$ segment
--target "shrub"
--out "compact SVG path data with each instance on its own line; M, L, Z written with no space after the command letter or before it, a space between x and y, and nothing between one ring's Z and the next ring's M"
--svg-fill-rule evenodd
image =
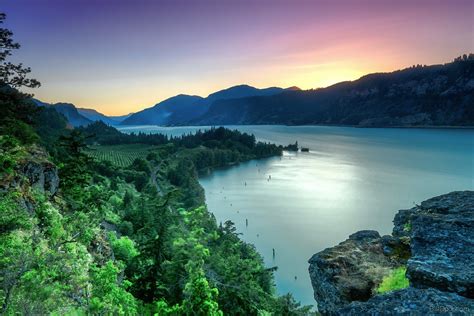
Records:
M383 278L382 283L378 287L376 292L380 294L388 292L405 288L409 287L409 281L406 277L406 267L400 267L391 271L389 275Z
M133 258L139 254L138 250L135 247L135 243L128 237L124 236L117 238L114 233L110 233L109 238L110 238L112 247L116 258L125 262L129 262Z

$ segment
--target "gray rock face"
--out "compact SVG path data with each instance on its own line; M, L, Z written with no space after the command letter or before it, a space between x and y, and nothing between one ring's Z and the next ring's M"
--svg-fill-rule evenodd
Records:
M407 275L413 286L423 288L434 287L444 291L454 292L470 298L474 298L474 192L469 191L455 192L430 199L421 203L419 207L408 210L400 211L396 216L394 234L400 234L401 227L409 227L409 230L405 229L404 233L409 235L411 240L411 251L412 255L407 266Z
M453 192L424 201L420 206L407 210L400 210L395 217L392 236L380 236L376 231L362 231L351 235L349 239L336 246L315 254L309 261L309 271L319 311L323 314L359 315L404 314L427 315L445 314L458 315L472 315L474 311L474 243L474 191ZM407 276L410 282L409 288L377 296L374 289L391 269L407 265Z
M43 192L47 192L52 195L56 193L59 185L59 181L58 172L56 166L48 162L29 161L22 167L22 172L26 177L33 188L38 189Z
M48 160L48 154L43 149L36 147L32 147L28 149L27 155L20 160L15 168L15 174L12 178L8 178L8 181L3 181L0 185L0 191L5 191L14 188L18 188L22 187L26 184L39 191L48 193L49 195L53 195L57 193L59 185L59 181L58 170L56 166Z
M433 289L426 289L408 288L401 290L392 292L382 295L375 296L366 302L354 302L349 305L334 312L335 315L352 315L356 316L365 315L474 315L474 302L471 300L453 293L445 292Z
M378 232L374 231L360 231L350 236L347 240L332 248L329 248L313 256L309 261L310 264L309 271L314 291L314 296L318 304L319 311L323 313L328 313L353 301L364 301L369 299L373 294L373 288L382 281L383 277L388 274L390 270L400 265L400 263L391 257L384 254L384 243Z

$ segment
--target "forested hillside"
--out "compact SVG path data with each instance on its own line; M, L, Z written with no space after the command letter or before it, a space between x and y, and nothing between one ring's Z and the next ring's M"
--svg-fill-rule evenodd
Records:
M164 125L162 126L182 125L201 116L208 110L212 103L218 100L236 99L254 96L265 96L277 94L285 91L285 89L274 87L260 89L246 85L238 85L226 89L215 92L204 98L197 96L193 96L182 94L172 97L161 102L152 107L145 109L133 114L121 123L123 125Z
M357 80L349 82L342 82L326 88L302 91L287 91L276 95L224 100L217 100L212 104L207 112L200 117L184 124L195 125L279 124L292 125L326 124L335 125L353 125L362 127L413 126L474 126L474 54L457 57L453 62L442 65L423 66L419 65L390 73L377 73L364 76Z
M23 134L3 133L0 139L2 155L1 230L0 245L2 261L1 271L3 311L35 314L74 312L105 314L220 314L257 314L264 311L279 313L284 310L301 313L291 297L275 297L271 267L264 267L262 259L253 246L240 241L232 221L219 225L205 207L203 191L197 180L197 171L237 163L241 161L280 154L282 149L272 145L256 143L254 137L221 128L173 139L164 136L122 135L125 144L155 144L145 159L137 159L128 167L119 167L107 161L94 160L85 154L87 143L104 144L118 141L100 134L100 128L113 129L101 123L79 130L67 130L64 119L57 115L54 122L48 117L48 126L59 126L54 131L58 138L51 137L51 130L38 125L43 108L31 117L32 126L19 118L25 113L18 107L8 119L13 124L28 124ZM98 136L87 137L93 129ZM41 143L50 151L42 150Z
M163 135L126 135L100 122L76 130L67 125L66 118L49 107L39 107L31 102L31 97L17 90L24 86L35 87L40 83L27 77L30 69L10 64L5 60L18 46L11 39L11 32L1 28L0 55L0 105L2 112L0 125L0 314L53 315L223 315L305 315L309 308L299 306L290 295L279 297L275 294L272 274L276 267L265 267L262 259L253 246L240 240L233 223L229 221L219 225L205 207L203 191L196 178L199 171L264 157L279 155L282 149L274 145L257 143L253 136L221 128L176 138L169 138ZM120 166L106 159L92 159L88 147L93 144L95 148L102 146L151 146L145 158L135 159L129 166ZM13 65L17 71L15 76L11 71Z

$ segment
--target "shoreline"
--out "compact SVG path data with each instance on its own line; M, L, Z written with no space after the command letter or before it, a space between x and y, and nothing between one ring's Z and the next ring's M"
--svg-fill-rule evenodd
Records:
M405 126L404 125L398 126L370 126L348 125L340 125L336 124L332 125L328 124L313 124L297 125L275 124L226 124L220 125L173 125L169 126L155 125L119 125L113 126L121 131L123 128L123 130L141 127L173 128L205 128L220 127L220 126L228 128L232 127L247 126L274 126L297 127L344 127L348 128L371 129L451 129L474 130L474 126L465 126L435 125Z

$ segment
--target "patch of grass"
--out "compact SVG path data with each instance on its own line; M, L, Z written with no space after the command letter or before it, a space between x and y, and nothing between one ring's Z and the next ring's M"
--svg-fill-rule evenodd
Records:
M409 281L406 277L406 267L400 267L391 271L389 275L383 278L382 283L378 286L377 290L376 290L378 294L381 294L392 291L407 288L409 285Z
M412 230L412 226L410 221L406 223L405 222L403 230L406 232L410 232Z

